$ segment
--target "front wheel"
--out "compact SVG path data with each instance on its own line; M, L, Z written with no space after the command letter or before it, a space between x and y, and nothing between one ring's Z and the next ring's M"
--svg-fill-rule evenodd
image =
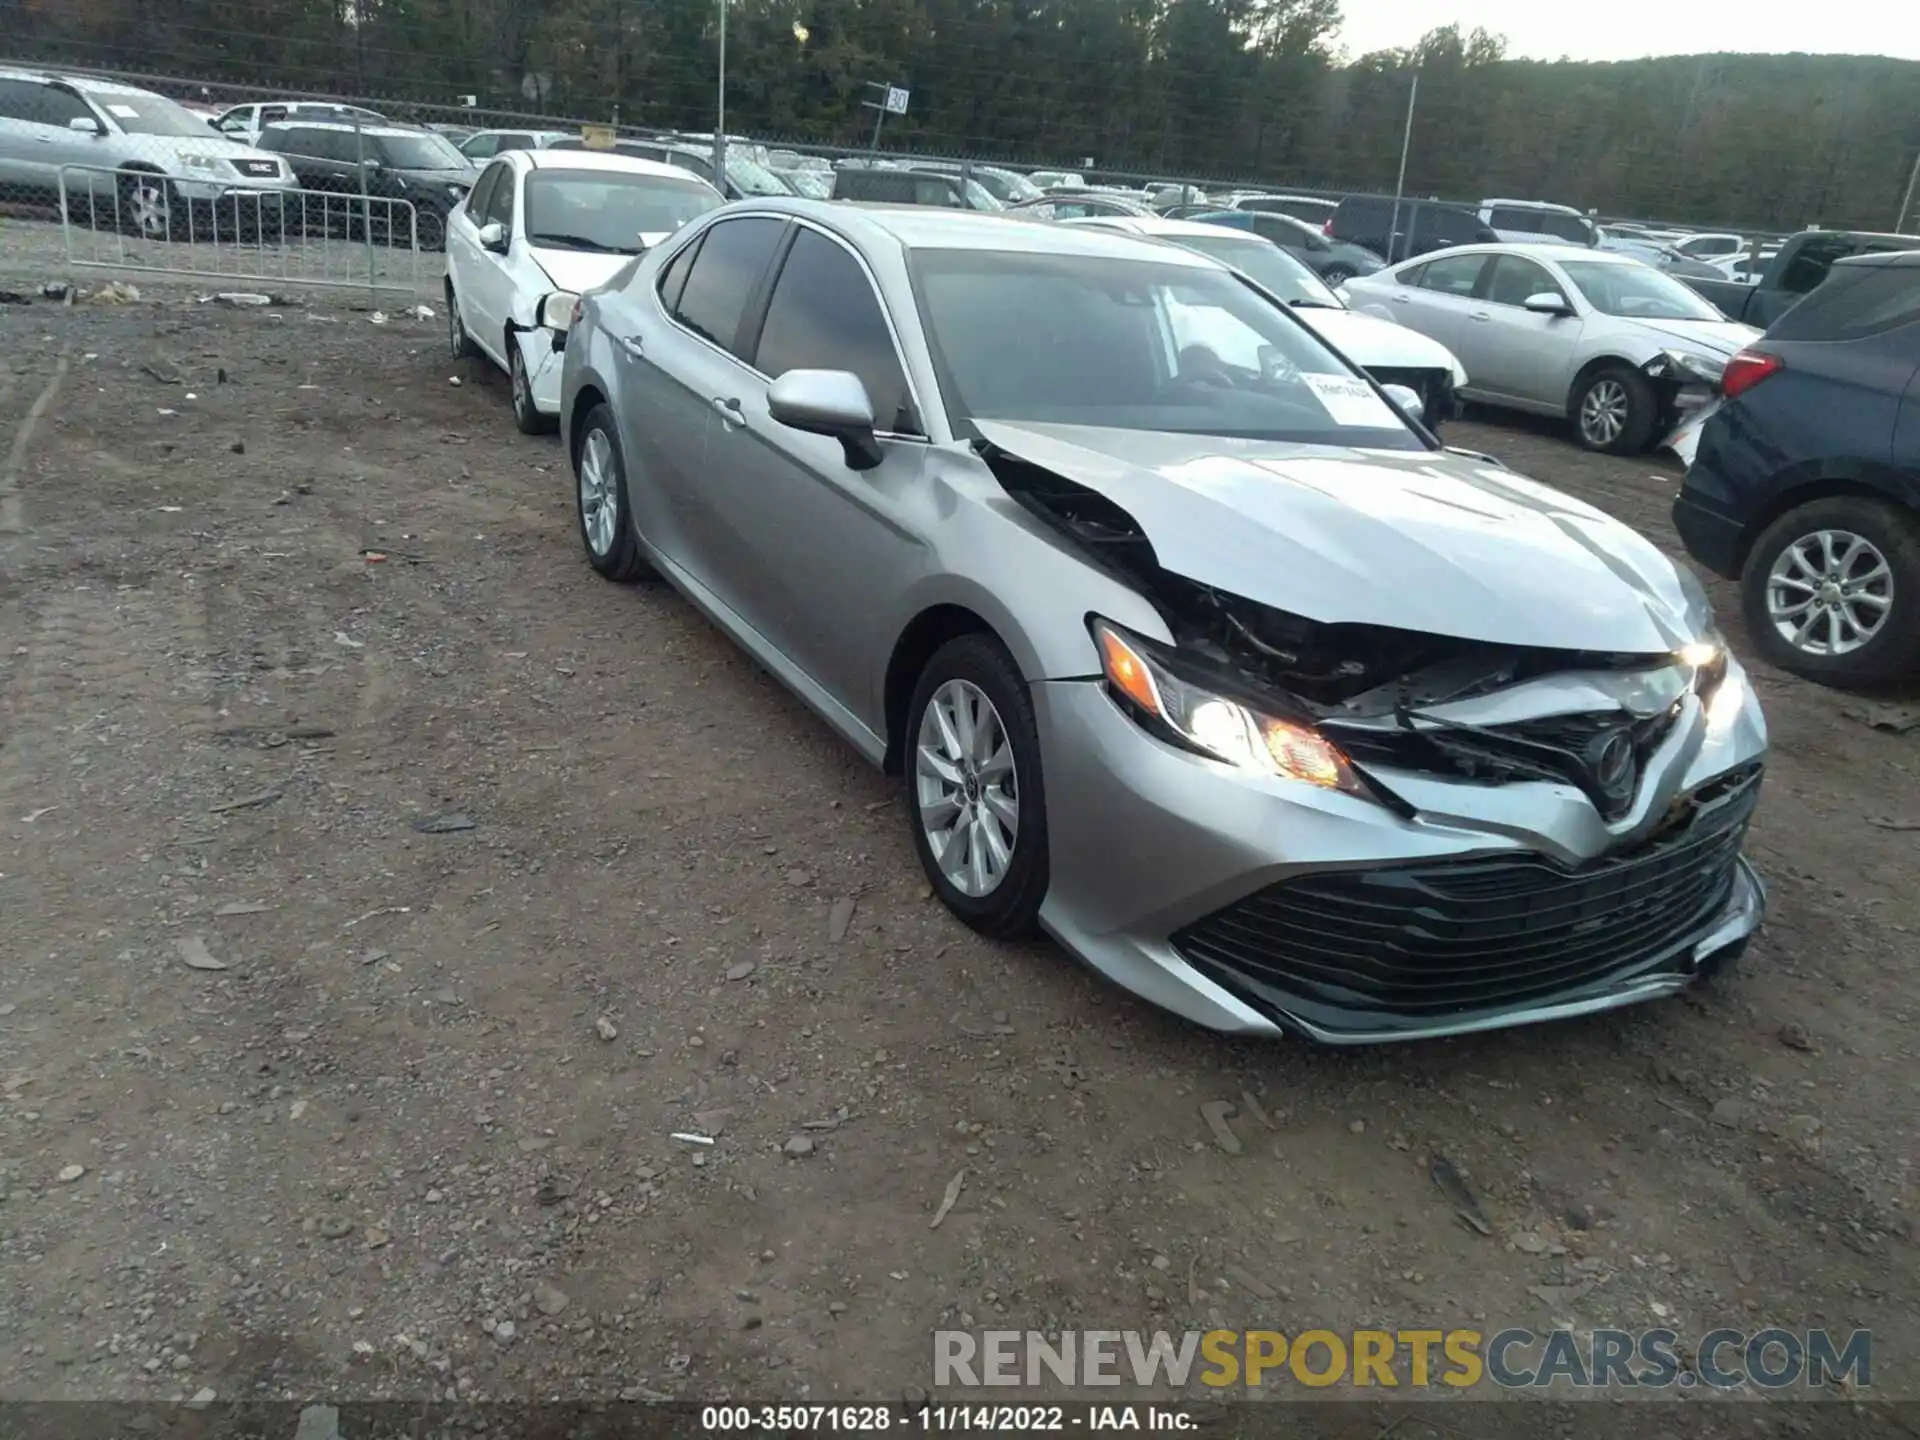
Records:
M450 356L456 362L473 358L480 352L466 329L460 312L457 294L449 281L445 288L445 300L447 313Z
M1643 453L1651 439L1658 420L1659 404L1652 386L1642 374L1625 366L1609 366L1587 377L1576 390L1570 405L1576 436L1583 449L1621 455Z
M929 880L947 907L970 928L994 938L1014 938L1032 933L1049 884L1049 855L1040 748L1029 690L1010 656L996 638L970 633L947 643L931 658L921 674L908 709L903 777L914 846Z
M1329 286L1336 286L1354 278L1357 272L1350 266L1343 263L1334 263L1321 272L1321 279Z
M553 418L543 414L538 410L534 395L530 373L524 358L524 348L517 335L509 332L507 339L512 410L516 426L523 434L536 435L550 432L556 426Z
M119 215L121 227L126 233L148 240L166 240L172 227L172 197L170 183L162 176L144 172L131 172L121 176L119 183Z
M654 572L641 551L631 520L624 469L624 461L611 408L600 403L590 411L583 426L574 461L579 529L589 562L601 576L624 584L646 578Z
M1920 525L1911 514L1882 501L1845 494L1811 502L1779 518L1763 532L1750 551L1741 576L1741 611L1759 652L1780 668L1825 685L1872 688L1908 681L1920 672Z

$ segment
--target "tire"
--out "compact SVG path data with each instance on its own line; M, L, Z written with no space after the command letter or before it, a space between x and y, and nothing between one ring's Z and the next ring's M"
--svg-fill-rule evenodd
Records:
M1920 523L1913 514L1892 504L1853 494L1816 499L1773 521L1750 549L1740 580L1742 614L1756 649L1777 668L1832 687L1874 689L1911 682L1920 673ZM1816 623L1799 644L1781 628L1808 617L1795 612L1801 604L1828 602L1825 615L1836 617L1842 649L1834 649L1835 619ZM1849 562L1839 571L1838 594L1826 588L1825 575L1837 572L1819 564L1827 555ZM1884 599L1884 608L1863 597Z
M1569 413L1577 443L1594 452L1622 455L1643 453L1649 445L1659 417L1659 401L1649 381L1640 372L1623 365L1607 365L1582 379L1570 400Z
M415 238L418 248L424 250L441 251L445 249L446 234L444 217L437 212L429 209L416 210L415 221Z
M476 358L480 352L464 325L459 309L456 292L449 281L445 288L445 301L448 319L448 331L450 356L455 362Z
M1357 272L1351 267L1343 263L1336 263L1329 266L1322 272L1320 277L1324 283L1330 287L1339 285L1353 278Z
M590 564L603 578L626 584L653 576L654 570L642 553L631 519L623 457L614 418L608 405L596 405L585 419L573 457L577 514L582 542ZM590 483L589 470L596 468L599 474Z
M1050 867L1041 757L1031 698L1017 667L998 639L979 633L960 636L937 651L921 672L908 708L902 771L911 837L926 875L942 901L966 926L993 939L1013 939L1032 934L1049 884ZM949 717L959 701L974 707L975 722L997 729L1008 763L1002 780L991 779L992 762L1003 752L995 749L988 757L987 773L965 767L960 788L921 758L928 742L951 773L954 759L928 711L938 704ZM927 810L953 815L943 849L963 875L986 875L992 883L971 893L954 882L934 850ZM967 830L967 805L982 806L987 795L997 793L1000 804L980 810L981 827ZM993 843L981 843L989 829L1006 853L1006 860L995 867ZM1014 821L1010 845L1003 817L1010 802ZM981 698L992 708L993 720L977 705ZM970 868L977 847L982 869ZM922 742L923 725L931 741Z
M554 418L543 414L537 409L531 387L531 379L524 360L523 347L515 333L508 332L506 339L508 353L510 390L513 417L517 428L522 434L537 435L549 433L558 426Z
M130 171L121 173L118 182L118 209L120 226L124 233L148 240L163 240L170 237L176 201L167 178L151 172Z

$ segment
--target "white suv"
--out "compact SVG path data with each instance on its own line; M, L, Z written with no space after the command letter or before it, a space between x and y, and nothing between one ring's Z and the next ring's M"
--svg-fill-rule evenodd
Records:
M331 123L350 123L356 118L366 125L383 125L388 123L385 116L365 108L337 102L293 101L275 101L244 104L227 109L213 122L214 128L225 134L250 144L257 143L262 130L268 125L298 121L313 121Z
M266 200L295 186L291 170L280 158L209 131L205 121L170 99L146 90L104 80L31 71L0 69L0 190L22 192L58 206L64 191L75 222L117 223L126 230L151 239L209 237L223 227L263 233L278 227L278 209Z
M1593 223L1579 211L1571 207L1547 202L1501 199L1482 199L1478 217L1508 243L1596 246L1600 237Z

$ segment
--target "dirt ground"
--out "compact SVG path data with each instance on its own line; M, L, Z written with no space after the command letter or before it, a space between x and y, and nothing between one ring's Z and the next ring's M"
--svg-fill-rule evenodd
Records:
M1750 852L1772 890L1771 920L1733 976L1678 1000L1535 1030L1353 1053L1223 1039L1154 1012L1081 971L1053 946L983 943L929 899L890 786L668 590L608 586L583 564L560 446L514 433L500 377L447 360L439 320L374 323L341 301L263 314L144 296L138 305L0 308L0 1397L305 1396L894 1399L926 1392L934 1328L1590 1326L1872 1329L1876 1394L1916 1399L1916 834L1871 823L1920 820L1915 737L1871 729L1855 700L1757 670L1776 748ZM1606 507L1670 547L1671 465L1579 455L1546 425L1461 423L1450 436ZM1467 1228L1428 1175L1437 1154L1464 1171L1495 1233ZM1198 1107L1233 1100L1244 1153L1217 1148ZM1834 1433L1804 1410L1773 1407L1770 1433ZM937 1229L934 1210L962 1170L960 1197ZM1730 594L1714 594L1743 654Z

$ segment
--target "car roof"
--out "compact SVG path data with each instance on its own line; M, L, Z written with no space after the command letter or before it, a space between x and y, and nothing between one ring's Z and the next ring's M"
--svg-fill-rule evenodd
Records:
M1450 255L1465 254L1511 255L1532 259L1543 259L1560 263L1586 261L1626 266L1636 266L1645 263L1628 254L1598 250L1584 246L1506 243L1483 243L1448 247L1411 257L1401 265L1428 261Z
M1552 202L1506 198L1486 198L1478 203L1483 207L1499 207L1532 210L1549 213L1573 215L1580 218L1585 218L1582 212L1574 207Z
M5 67L0 69L0 78L44 84L61 84L93 93L131 95L155 98L168 98L155 91L89 75L31 68Z
M871 245L889 241L909 250L966 250L1064 254L1090 257L1141 258L1148 245L1155 260L1174 254L1192 257L1174 263L1213 264L1188 251L1175 252L1145 239L1103 228L1034 221L1002 212L971 211L927 206L868 204L812 200L799 197L762 197L728 207L736 212L776 213L802 217L856 241ZM722 219L727 211L713 212Z
M1070 226L1089 228L1104 226L1111 230L1123 229L1128 233L1157 237L1173 237L1184 236L1215 239L1228 238L1254 244L1272 244L1251 230L1200 222L1154 216L1122 215L1115 216L1074 217L1057 223Z
M377 138L390 138L438 134L423 127L416 127L388 122L355 125L349 122L330 120L289 120L269 123L262 130L308 129L356 133Z
M680 167L627 154L592 150L522 150L506 152L501 158L531 169L579 171L609 171L669 178L685 181L712 189L704 179Z
M1920 236L1899 236L1894 238L1910 240L1915 248L1911 249L1850 256L1834 262L1835 267L1920 269Z

